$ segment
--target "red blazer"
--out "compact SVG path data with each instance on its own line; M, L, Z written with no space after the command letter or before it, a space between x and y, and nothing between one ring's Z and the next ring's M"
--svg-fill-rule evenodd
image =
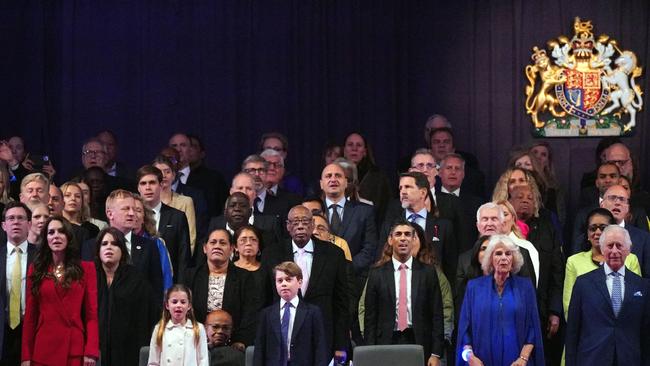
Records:
M28 273L25 317L23 322L22 361L33 361L48 365L66 365L68 357L76 357L85 356L99 358L99 342L98 329L96 273L93 262L80 262L85 275L78 281L72 282L69 289L55 288L55 283L53 279L47 278L42 281L38 298L33 296L30 290L32 286L31 276L34 269L32 264L29 268Z

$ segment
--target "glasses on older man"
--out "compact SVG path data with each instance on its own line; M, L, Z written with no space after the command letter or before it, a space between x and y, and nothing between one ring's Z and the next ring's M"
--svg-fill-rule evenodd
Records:
M627 204L629 203L629 199L625 197L616 195L609 195L605 196L605 199L610 202L615 203Z
M98 150L86 150L81 153L85 156L96 156L103 155L104 153L104 151Z

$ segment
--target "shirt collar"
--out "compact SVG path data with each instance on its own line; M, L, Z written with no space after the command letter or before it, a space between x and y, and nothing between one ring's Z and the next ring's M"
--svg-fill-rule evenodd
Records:
M406 209L405 212L406 219L408 220L409 216L414 213L419 215L422 218L426 219L427 217L427 212L426 207L417 212L411 211L410 209Z
M130 243L132 243L132 231L130 231L123 236L125 236L125 240Z
M621 223L618 224L620 227L625 228L625 220L622 220Z
M267 193L266 189L262 189L257 195L258 199L259 197L261 201L265 201L265 196L266 198Z
M193 329L193 325L192 322L187 319L186 318L186 322L183 324L174 324L172 320L169 320L166 325L166 329L171 329L175 327L183 327L187 329Z
M17 246L18 248L20 248L22 254L27 253L28 245L28 241L26 240ZM16 246L14 245L8 241L7 242L7 257L9 257L16 247Z
M455 195L459 197L460 193L460 187L455 190L451 191L450 191L443 186L442 185L441 190L444 193L452 194Z
M293 308L297 309L297 308L299 301L299 296L296 296L288 302L291 303L291 304ZM280 301L280 310L283 310L284 307L287 302L287 301L281 298Z
M107 174L112 176L116 176L117 175L116 168L116 162L114 162L110 168L106 169Z
M278 191L278 186L277 184L273 186L268 189L272 192L273 192L274 195L277 195Z
M314 252L314 245L312 240L310 239L308 243L301 249L303 249L307 252L312 253ZM292 241L292 247L293 253L294 253L298 252L301 248L297 246L293 240Z
M186 184L188 177L190 173L190 167L189 165L179 170L180 180L182 182L180 183ZM184 173L182 174L180 174L180 173Z
M605 272L606 276L609 276L610 273L614 272L609 266L606 262L603 265ZM617 271L624 279L625 273L625 265L624 265Z
M346 199L347 198L343 197L338 201L336 202L331 200L328 198L325 199L326 206L327 210L332 204L336 204L340 206L339 207L343 208L345 205Z
M162 205L162 201L159 201L157 205L152 208L152 210L153 210L155 214L160 214L161 207Z
M391 257L393 266L395 271L399 271L399 267L401 266L402 262L399 261L393 257ZM413 257L411 256L405 263L408 269L412 269Z

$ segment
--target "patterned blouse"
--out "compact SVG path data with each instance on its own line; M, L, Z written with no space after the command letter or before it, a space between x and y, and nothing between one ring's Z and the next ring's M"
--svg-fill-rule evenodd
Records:
M209 275L207 308L208 312L214 311L222 308L223 304L223 300L226 278L226 274L222 274L218 275L214 274Z

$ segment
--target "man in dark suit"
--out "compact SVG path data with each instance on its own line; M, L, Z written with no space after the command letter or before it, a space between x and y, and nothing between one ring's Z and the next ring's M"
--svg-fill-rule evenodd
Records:
M324 242L311 236L314 228L313 217L310 210L300 205L291 209L288 215L287 226L291 239L286 241L279 245L269 248L262 253L262 262L269 271L278 264L287 261L294 261L300 266L303 273L303 280L302 291L304 300L319 307L323 315L327 348L330 355L333 350L337 359L345 359L351 320L349 315L350 295L350 286L347 280L346 267L346 261L342 250L331 243ZM274 281L273 276L269 274L269 280ZM269 286L274 286L272 281Z
M485 202L484 198L478 196L469 191L460 189L465 179L465 161L463 157L456 153L452 153L445 156L440 163L440 168L439 175L441 183L440 188L441 193L447 193L459 197L464 214L467 222L473 222L477 209ZM478 234L473 226L469 225L472 229L471 235L475 236Z
M448 278L454 278L456 274L456 268L458 260L458 248L452 224L449 220L438 218L436 214L427 210L425 201L429 191L428 180L424 174L417 172L409 172L400 174L399 188L400 200L402 208L399 214L386 220L382 228L380 243L386 243L391 228L395 222L404 220L419 225L425 232L426 245L432 245L435 255L442 267L443 271ZM377 257L382 258L383 244L378 251Z
M189 136L183 133L176 133L170 138L168 146L173 148L179 152L180 159L178 170L179 179L181 183L202 190L208 205L208 212L211 217L220 212L227 195L227 186L223 178L220 173L214 170L207 168L203 162L204 151L203 146L198 138L194 136L196 148L192 146L192 141ZM194 155L191 149L198 149L198 157L192 161Z
M189 229L187 218L183 212L167 205L161 202L161 192L162 172L157 168L151 165L146 165L137 170L136 179L138 183L138 190L143 199L145 205L154 212L154 219L156 222L156 227L167 248L174 273L174 281L176 282L180 274L184 272L189 263L191 257Z
M119 230L124 233L132 263L149 282L151 286L157 302L157 304L162 304L163 292L163 281L160 257L156 242L154 240L135 235L132 231L135 227L135 201L133 197L133 193L123 190L115 190L108 197L106 201L106 214L108 218L110 226ZM83 243L81 249L81 255L83 260L90 261L94 261L96 254L96 239L91 239Z
M637 256L641 269L643 278L650 278L650 234L630 224L625 220L628 218L630 197L629 193L622 185L615 185L607 189L600 204L600 207L607 209L611 212L615 219L617 224L627 229L632 241L632 245L631 252Z
M259 229L262 233L262 252L268 247L276 245L279 241L278 226L277 218L273 216L263 215L252 215L252 211L248 197L243 192L233 192L226 200L224 215L212 218L209 225L208 233L218 229L226 229L233 235L236 230L245 225L251 224Z
M436 186L436 178L438 175L437 162L431 150L427 149L417 149L412 157L409 171L416 171L425 174L429 183L430 189L430 195L427 199L428 210L432 212L437 209L439 216L452 222L454 229L454 233L459 246L459 253L472 248L476 237L472 235L474 219L468 220L463 212L463 207L459 198L451 194L441 192ZM394 200L389 205L388 211L393 213L401 208L398 200Z
M432 268L424 265L412 257L414 229L406 220L400 220L391 227L388 242L392 249L392 258L380 266L371 270L368 279L365 301L365 340L368 345L395 344L418 344L423 346L425 359L428 366L439 365L444 350L442 297L436 271Z
M346 240L353 258L353 266L356 274L365 280L367 270L376 259L377 233L373 207L364 203L347 200L345 193L348 184L343 167L336 163L331 163L324 168L321 175L320 186L325 196L324 202L328 219L332 233Z
M119 145L116 137L113 131L105 130L98 133L96 137L99 140L103 143L106 149L106 154L104 168L107 174L114 177L119 177L130 180L133 180L133 170L129 168L122 162L116 161L119 150Z
M259 366L271 366L302 365L325 366L332 360L326 347L325 334L322 313L319 307L300 299L299 292L303 283L302 271L298 265L293 262L284 262L274 267L273 272L275 287L280 298L277 302L261 311L255 344L254 365Z
M2 332L0 332L0 365L19 365L21 360L21 350L22 320L25 312L26 294L26 276L29 265L33 262L37 250L36 246L27 241L31 219L31 211L24 203L12 201L7 204L2 213L2 228L6 236L4 241L5 245L0 250L0 324L2 324ZM15 283L19 286L14 288Z
M265 149L260 155L267 163L267 171L265 185L269 196L265 213L279 215L282 221L286 220L287 214L290 209L295 206L301 204L302 199L299 195L286 190L279 186L285 176L285 170L284 159L280 152L273 149Z
M632 243L626 230L617 225L610 225L602 233L599 240L601 250L606 262L598 269L578 277L574 286L568 312L566 342L566 366L590 365L650 365L650 283L626 268L624 264Z

